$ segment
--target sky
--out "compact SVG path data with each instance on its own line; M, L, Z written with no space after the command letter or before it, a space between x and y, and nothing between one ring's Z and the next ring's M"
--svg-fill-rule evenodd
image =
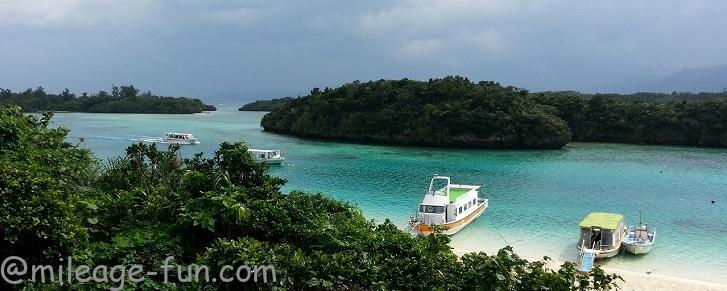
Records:
M605 92L626 84L662 78L683 68L697 68L727 64L727 1L689 0L588 0L394 0L345 1L309 0L305 1L81 0L0 0L0 87L16 90L40 86L53 93L68 88L75 92L109 90L112 84L128 84L163 95L195 97L205 99L260 99L291 95L304 95L314 87L335 87L350 81L400 78L423 79L461 74L473 80L492 80L534 91L553 90L578 90L586 92Z

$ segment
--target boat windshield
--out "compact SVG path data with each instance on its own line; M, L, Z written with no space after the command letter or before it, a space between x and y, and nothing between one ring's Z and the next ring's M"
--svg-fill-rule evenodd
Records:
M426 213L430 213L443 214L444 212L444 206L423 205L420 205L420 212Z

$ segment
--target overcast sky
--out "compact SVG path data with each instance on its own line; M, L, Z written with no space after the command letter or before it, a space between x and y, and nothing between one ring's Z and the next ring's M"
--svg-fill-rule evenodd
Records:
M0 0L0 87L18 89L41 86L55 92L67 87L77 92L107 89L113 84L132 84L159 94L200 97L238 96L244 99L306 93L313 87L337 86L348 81L406 77L420 79L457 74L476 80L493 80L535 91L565 89L605 91L625 83L660 78L682 68L695 68L727 64L727 1L671 0L640 1L636 0L570 1L552 0L450 0L288 1L96 0Z

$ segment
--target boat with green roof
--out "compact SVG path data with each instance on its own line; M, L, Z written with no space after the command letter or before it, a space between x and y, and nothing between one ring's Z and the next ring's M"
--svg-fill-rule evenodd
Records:
M580 237L577 247L583 257L583 252L593 252L595 259L609 258L618 254L620 250L626 234L627 230L624 224L624 217L620 214L600 212L591 212L580 223Z
M480 186L475 185L451 184L450 177L435 175L431 180L428 190L425 194L415 217L410 220L407 229L413 234L426 236L438 230L447 235L454 235L485 212L488 206L488 199L480 198L479 193Z

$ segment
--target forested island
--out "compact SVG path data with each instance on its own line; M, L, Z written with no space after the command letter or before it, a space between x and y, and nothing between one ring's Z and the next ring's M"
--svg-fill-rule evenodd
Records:
M243 142L223 143L210 158L200 154L183 159L174 144L164 151L154 145L134 144L127 148L124 155L102 163L94 158L90 151L67 141L68 129L50 127L52 112L37 116L23 114L18 106L0 106L0 257L19 256L30 266L66 266L65 258L72 256L74 266L84 265L93 270L93 278L117 278L124 275L113 269L104 271L102 267L138 265L146 272L158 272L159 276L147 276L141 281L126 280L123 284L95 279L81 283L79 279L38 281L24 280L13 286L6 280L0 281L0 289L57 290L137 289L142 290L235 290L242 289L316 290L597 290L614 288L620 277L606 273L597 267L590 273L580 272L574 263L566 262L557 270L549 269L543 261L528 261L518 257L509 246L495 254L469 253L459 257L451 251L448 237L442 235L414 238L387 220L379 224L365 218L357 207L320 194L281 191L284 180L270 175L265 164L254 162ZM217 273L235 279L235 270L242 270L239 278L257 278L246 282L217 280ZM208 278L196 274L185 266L208 266ZM168 275L159 267L168 263L178 266ZM241 267L273 266L254 273ZM41 270L48 279L57 267ZM76 278L92 278L88 270L85 275L71 274ZM233 268L225 274L224 265Z
M257 100L253 102L244 105L237 110L241 111L271 111L281 106L285 103L293 100L293 97L285 97L281 98L267 100Z
M110 93L102 90L95 94L82 93L80 97L66 89L58 94L46 93L42 87L18 92L0 88L0 104L15 104L21 106L25 112L57 111L101 113L131 113L184 114L199 113L203 111L216 111L214 106L205 104L198 99L183 97L169 97L153 95L150 91L143 92L131 85L113 86Z
M266 131L305 137L355 142L403 145L490 148L532 148L557 149L572 141L584 141L725 147L727 140L727 93L674 93L670 94L642 93L628 95L608 94L587 95L576 92L551 92L531 93L526 90L489 81L473 82L460 76L450 76L440 79L432 79L428 81L402 80L355 81L334 89L312 90L311 94L288 102L263 117L261 124Z

